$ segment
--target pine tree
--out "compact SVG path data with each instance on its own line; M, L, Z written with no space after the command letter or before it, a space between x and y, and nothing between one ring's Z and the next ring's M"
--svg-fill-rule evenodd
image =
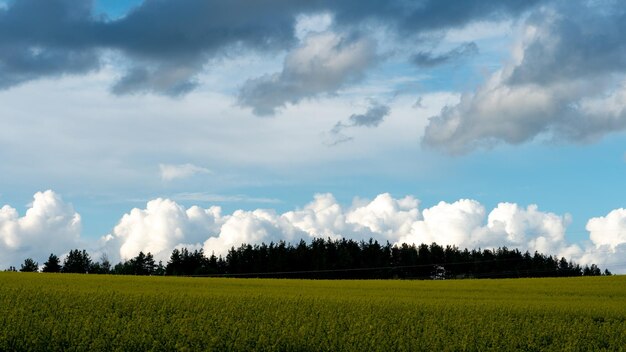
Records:
M31 258L27 258L21 266L20 271L21 272L37 272L39 271L38 267L38 263L36 262Z
M62 271L66 273L88 273L91 265L91 261L90 257L86 251L84 250L81 251L77 249L70 251L67 257L65 258Z
M51 273L57 273L61 271L60 259L55 255L51 253L48 259L44 264L42 271L42 272Z

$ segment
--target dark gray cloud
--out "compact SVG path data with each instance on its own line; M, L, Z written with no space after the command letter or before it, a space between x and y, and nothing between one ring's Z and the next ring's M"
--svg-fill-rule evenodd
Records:
M517 60L496 73L474 92L465 94L457 105L444 108L439 115L432 117L426 129L423 141L424 145L440 149L452 154L463 154L482 147L490 147L499 143L520 144L542 135L551 140L585 143L595 141L610 133L626 130L626 37L620 34L626 31L626 10L620 1L608 1L599 3L578 1L562 1L535 13L526 23L527 35L520 44Z
M7 88L44 76L55 76L65 74L80 74L95 70L99 67L99 57L94 51L81 51L52 49L22 48L14 47L7 51L0 49L0 55L3 56L0 62L0 89Z
M368 127L377 127L390 112L390 108L386 105L372 104L364 114L354 114L349 117L350 126L359 127L359 126Z
M111 49L122 54L131 60L131 68L113 88L114 93L121 94L142 91L153 91L164 94L179 95L193 88L194 82L193 78L207 60L239 47L255 50L283 49L293 44L293 26L299 5L284 1L213 1L189 0L182 2L170 0L158 1L145 1L126 16L114 21L92 15L92 0L21 0L10 3L6 9L0 11L0 85L5 88L39 77L58 75L68 73L79 74L99 67L101 49ZM187 69L188 73L182 75L181 67Z
M0 10L0 88L8 88L15 85L44 76L50 76L66 74L81 74L99 68L99 55L93 48L89 35L83 35L91 30L91 22L90 13L91 5L90 1L78 2L67 0L53 0L47 1L21 0L10 3L5 10Z
M478 54L478 47L475 43L471 42L469 43L465 43L447 52L439 54L435 54L431 52L422 51L412 56L412 62L418 66L423 67L432 67L441 65L456 61L465 57Z
M413 35L461 26L473 21L517 15L536 4L539 0L474 0L470 1L434 0L413 1L395 0L226 0L147 0L123 17L113 20L93 15L93 0L21 0L9 2L5 8L0 7L0 88L6 88L41 77L84 73L99 68L102 49L115 50L130 60L130 70L112 89L118 94L147 91L173 95L183 94L194 87L194 77L209 60L234 50L283 50L291 48L296 44L293 31L296 18L299 14L326 12L334 14L335 24L343 32L350 32L364 23L373 21L392 29ZM178 67L191 68L185 75L180 72Z
M416 0L412 1L398 0L357 0L337 1L330 0L317 2L333 13L340 24L350 24L361 23L365 21L377 21L402 33L410 35L461 27L475 21L490 20L499 20L511 17L515 17L541 3L547 3L547 0L467 0L463 1L453 0Z
M147 1L120 20L106 24L107 29L102 38L105 46L117 49L135 61L142 63L140 67L148 65L149 69L134 69L114 87L114 92L121 93L152 90L161 93L177 95L187 92L195 86L194 75L201 70L204 63L210 59L240 48L255 50L283 49L292 45L294 41L293 28L298 8L297 1L292 4L288 1L257 1L245 0L223 1L189 0L183 2L168 0L166 1ZM186 75L180 73L179 67L192 68Z
M112 46L119 48L132 55L155 59L182 59L203 54L213 54L231 44L242 44L247 47L260 48L283 47L293 40L293 24L301 6L298 1L239 0L227 1L205 0L189 0L183 1L163 0L161 1L146 1L125 17L109 24L110 29L106 39L111 41Z
M557 8L536 13L528 20L528 25L539 28L542 34L525 47L523 61L513 69L507 84L526 84L531 83L544 85L563 80L570 80L574 78L585 78L625 71L626 64L626 8L623 1L604 1L600 3L588 5L577 1L564 1Z
M385 117L389 115L390 111L390 106L381 104L374 102L372 102L365 113L361 114L352 114L349 118L347 123L341 122L337 122L333 128L328 132L326 144L332 146L353 140L353 137L347 136L344 132L346 129L358 127L364 127L373 128L378 126L383 122Z
M198 84L193 78L195 71L184 67L159 67L155 68L135 67L127 72L111 89L114 94L121 95L138 92L153 91L172 96L178 96L183 95L193 90Z

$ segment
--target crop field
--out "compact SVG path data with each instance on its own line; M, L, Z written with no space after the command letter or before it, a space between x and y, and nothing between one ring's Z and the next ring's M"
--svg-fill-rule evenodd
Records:
M325 281L114 276L54 274L0 273L0 351L205 351L247 350L316 351L473 351L498 350L555 351L626 350L626 276L536 279L431 281Z

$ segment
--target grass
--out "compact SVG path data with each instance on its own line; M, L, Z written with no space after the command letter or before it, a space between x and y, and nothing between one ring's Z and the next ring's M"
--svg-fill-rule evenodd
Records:
M56 274L0 273L0 351L173 351L277 350L286 351L471 351L501 350L551 351L626 350L626 276L537 279L430 281L327 281L110 276Z

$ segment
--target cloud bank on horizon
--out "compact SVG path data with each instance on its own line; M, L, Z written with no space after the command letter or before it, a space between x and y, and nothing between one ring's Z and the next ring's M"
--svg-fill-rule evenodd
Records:
M16 210L7 204L0 209L0 266L16 265L28 257L43 262L50 253L63 254L74 248L87 248L94 253L105 253L113 260L131 259L141 251L153 253L157 259L166 262L174 248L201 248L206 252L224 256L232 246L274 242L308 240L317 237L338 239L343 237L358 240L376 239L381 242L417 244L435 242L442 245L454 245L464 248L494 248L503 246L565 257L583 264L595 263L619 273L626 272L626 264L623 260L626 250L626 209L615 209L605 216L588 220L589 243L584 247L569 242L566 235L571 216L540 211L536 205L522 206L512 203L500 203L490 212L476 200L462 199L452 203L442 202L430 208L419 209L419 200L411 196L397 199L386 193L379 195L372 200L357 199L348 207L341 206L331 194L318 194L308 205L281 214L272 209L238 210L225 215L219 206L204 208L193 206L186 208L172 200L160 198L148 201L144 209L135 208L123 215L111 233L91 242L80 237L81 216L54 191L37 192L29 209L20 217Z

